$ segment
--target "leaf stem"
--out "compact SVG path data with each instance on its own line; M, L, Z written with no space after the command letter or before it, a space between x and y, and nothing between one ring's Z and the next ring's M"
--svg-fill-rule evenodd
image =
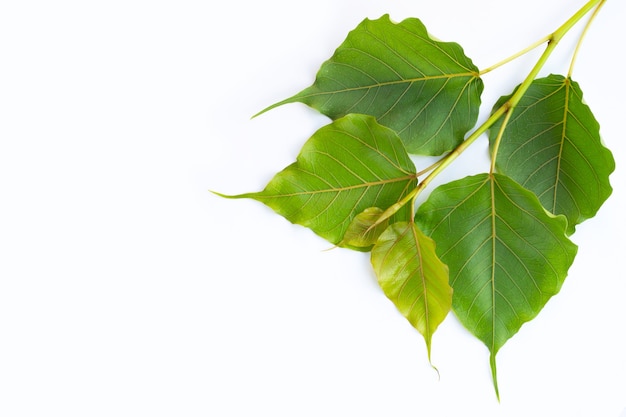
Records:
M541 45L549 41L552 35L548 35L522 50L499 62L487 68L480 71L478 76L481 76L490 72L516 59L535 49Z
M417 187L417 195L438 175L446 168L497 121L500 117L514 109L544 66L550 56L566 33L591 10L595 7L605 2L607 0L590 0L580 9L550 35L545 38L548 43L544 51L528 75L516 90L514 94L500 107L492 113L490 117L481 125L477 128L460 144L445 157L441 162ZM493 149L497 151L502 134L499 134ZM492 156L492 170L495 163L496 155L495 152ZM508 62L521 54L519 52L510 59L504 60ZM535 44L528 48L533 49ZM504 125L506 125L506 119Z
M415 175L418 177L419 177L431 171L436 167L442 162L443 158L438 160L437 161L428 167L420 171Z
M496 352L491 352L490 355L490 364L492 375L492 379L496 395L498 402L500 402L500 397L498 385L497 380L496 356Z
M533 44L527 48L493 66L481 71L481 75L486 73L516 58L546 42L548 43L544 51L528 75L510 98L504 104L494 111L488 119L471 133L468 137L447 155L426 169L415 175L418 177L430 171L428 175L409 193L402 199L385 210L377 220L368 230L372 229L391 217L410 201L414 203L418 196L429 184L498 120L504 115L507 114L492 150L491 173L494 172L497 152L503 133L512 112L537 76L560 41L569 30L592 9L597 6L594 17L598 10L606 0L591 0L551 34Z
M495 167L499 146L503 135L510 118L512 114L511 107L506 112L502 125L501 125L497 136L494 143L491 153L491 159L490 174L493 174L495 171Z
M571 78L576 60L581 46L584 39L592 23L598 14L603 5L605 4L606 0L601 0L593 12L585 26L580 36L573 54L572 58L568 72L567 78Z

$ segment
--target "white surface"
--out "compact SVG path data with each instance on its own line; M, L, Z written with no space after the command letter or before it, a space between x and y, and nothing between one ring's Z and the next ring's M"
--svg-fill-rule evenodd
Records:
M498 359L502 404L496 402L490 379L487 350L449 316L433 338L433 361L441 373L441 381L427 363L424 342L377 287L365 255L342 250L323 251L330 246L305 228L292 225L258 202L222 200L206 190L234 193L260 190L274 173L293 161L301 145L327 119L300 105L288 105L250 121L255 112L310 85L319 66L364 17L421 18L434 36L461 43L479 67L485 68L553 30L585 1L533 0L515 2L442 0L265 2L131 1L7 1L0 3L0 416L392 416L397 415L480 416L619 416L626 404L626 280L623 273L626 194L626 155L623 104L626 93L622 80L625 3L609 0L588 35L574 74L601 125L604 139L615 154L614 193L596 218L582 225L574 238L581 248L562 291L499 352ZM537 57L535 53L485 77L484 110L519 82ZM474 163L486 153L485 139L457 161L440 179L445 181L487 169ZM569 37L543 73L566 72L574 36Z

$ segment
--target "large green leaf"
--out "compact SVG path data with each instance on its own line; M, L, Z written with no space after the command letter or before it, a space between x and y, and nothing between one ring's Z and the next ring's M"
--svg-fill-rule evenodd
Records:
M566 215L569 223L568 233L572 233L576 225L589 218L593 217L612 191L608 176L613 172L615 165L611 152L603 146L599 132L599 126L588 106L583 101L583 95L578 83L559 75L552 75L534 81L513 112L503 134L496 158L497 171L513 178L526 188L536 193L544 206L553 213ZM502 119L491 128L490 140L493 145L501 126ZM510 96L501 98L496 106L500 107Z
M433 240L423 234L413 222L399 222L388 227L379 238L371 253L371 261L381 287L389 299L395 304L398 309L423 336L426 342L429 360L430 360L431 340L433 334L450 310L452 301L452 290L448 282L448 267L437 257Z
M483 85L478 75L478 68L466 57L459 44L437 41L431 38L423 24L417 18L410 18L396 24L385 15L376 20L366 19L353 30L335 52L333 56L321 66L313 85L292 97L269 107L265 111L285 103L302 102L335 119L350 113L360 113L374 116L382 124L398 132L410 153L438 155L452 149L463 140L467 131L473 127L477 119Z
M491 353L491 364L495 387L497 392L495 356L504 343L518 331L523 324L536 316L551 296L558 292L574 259L577 248L566 236L566 217L550 215L543 207L535 195L507 177L499 174L481 174L439 186L419 208L416 217L423 231L437 243L437 253L450 270L450 284L454 290L453 310L463 324L488 347Z
M341 244L344 234L355 217L369 207L377 207L383 210L395 203L407 194L417 183L415 168L396 133L378 124L373 117L364 115L349 115L319 129L304 145L296 162L277 174L261 192L241 194L230 198L251 198L262 202L290 221L307 227L334 244ZM410 219L410 209L406 208L398 213L399 219Z

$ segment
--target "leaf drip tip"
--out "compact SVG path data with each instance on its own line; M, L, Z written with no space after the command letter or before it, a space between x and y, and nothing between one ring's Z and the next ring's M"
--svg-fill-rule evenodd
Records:
M493 351L490 355L490 363L492 374L492 379L495 391L496 396L499 403L501 402L500 397L497 379L496 359L496 355Z
M438 381L440 382L441 378L440 373L437 367L432 364L434 363L430 362L430 365L431 367L437 374Z

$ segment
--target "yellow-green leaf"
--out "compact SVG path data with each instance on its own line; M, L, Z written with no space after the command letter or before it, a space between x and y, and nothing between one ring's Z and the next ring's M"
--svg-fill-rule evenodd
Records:
M429 360L430 356L432 335L451 309L452 297L452 289L448 283L448 268L436 255L434 241L421 232L413 222L399 222L388 227L379 238L371 253L371 261L379 283L387 297L395 304L398 309L423 336L426 342Z
M349 226L355 217L369 207L378 207L383 210L399 201L417 185L415 167L397 134L390 129L379 125L373 117L364 115L349 115L319 129L305 144L295 162L277 174L261 192L241 194L229 198L252 198L267 205L292 222L307 227L334 244L340 244ZM410 219L410 208L404 208L396 214L395 219Z

